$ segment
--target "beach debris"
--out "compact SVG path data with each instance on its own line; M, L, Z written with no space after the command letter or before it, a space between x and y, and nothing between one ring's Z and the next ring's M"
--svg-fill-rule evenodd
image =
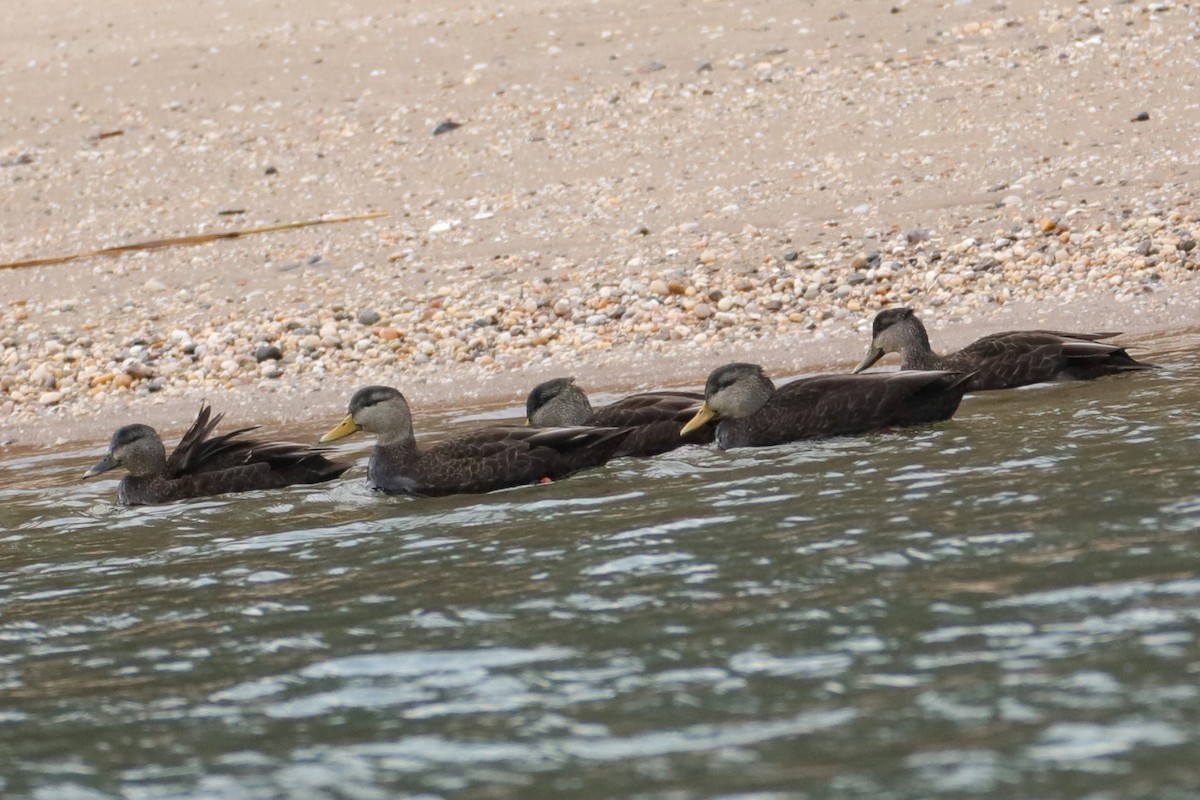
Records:
M130 252L154 250L166 248L202 244L254 235L318 226L368 220L388 216L387 212L372 212L364 214L320 219L267 226L155 240L103 248L74 254L12 262L0 263L0 269L12 269L59 264L93 257L118 255Z

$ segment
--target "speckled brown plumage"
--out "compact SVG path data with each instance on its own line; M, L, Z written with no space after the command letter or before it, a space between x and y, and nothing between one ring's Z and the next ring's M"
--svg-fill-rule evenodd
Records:
M558 378L541 383L530 392L526 405L527 419L531 425L544 426L577 425L630 428L628 435L617 452L616 456L651 456L667 452L687 444L706 444L714 441L715 425L705 425L685 435L681 435L680 430L696 413L704 399L702 394L692 392L666 391L641 393L624 397L601 409L594 411L585 392L575 384L573 378Z
M958 408L969 375L960 372L932 371L895 372L864 375L826 375L799 379L777 389L757 364L728 364L713 371L705 386L705 404L697 419L717 418L716 443L722 448L775 445L803 439L860 434L887 428L936 422L950 418Z
M341 424L321 438L329 442L361 430L375 434L378 440L368 463L368 478L376 488L389 493L429 496L485 492L509 487L561 479L577 471L601 465L614 455L628 431L623 429L586 427L539 428L523 426L497 426L467 432L423 450L417 447L408 405L402 394L392 387L372 386L358 390L349 403L349 414Z
M122 466L129 472L118 484L118 501L126 505L157 504L227 493L278 488L291 485L317 483L334 479L350 468L348 463L327 459L324 450L306 445L240 438L257 427L249 427L213 437L212 433L225 415L212 416L210 406L203 404L196 419L169 457L157 432L143 423L125 426L115 431L105 457L85 473L85 478Z
M1080 333L1039 330L1004 332L986 336L956 352L942 356L932 350L925 327L910 308L894 308L879 312L873 322L872 342L864 359L854 371L863 371L886 353L895 352L902 356L902 370L938 369L970 371L975 373L969 382L968 391L995 390L1051 381L1070 380L1086 380L1127 371L1154 368L1151 364L1136 361L1120 346L1101 341L1120 335L1114 332Z

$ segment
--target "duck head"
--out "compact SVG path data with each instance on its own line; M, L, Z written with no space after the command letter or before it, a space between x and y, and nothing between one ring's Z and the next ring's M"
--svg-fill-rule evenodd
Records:
M930 346L926 330L911 308L901 307L880 311L874 318L872 328L872 340L862 361L853 370L853 374L862 372L888 353L902 353L908 349L929 350Z
M139 477L153 476L164 472L166 467L166 454L164 445L154 428L143 424L132 424L120 428L113 434L109 448L103 459L85 472L83 478L89 478L119 467L124 467L132 476Z
M586 393L574 383L574 377L550 379L538 385L528 395L526 406L526 413L528 424L539 427L564 427L585 425L592 416L594 412Z
M690 433L714 418L736 419L751 416L764 406L775 390L774 384L765 374L759 365L740 363L732 363L714 370L708 377L705 387L705 400L699 411L680 431L681 435Z
M404 397L397 389L384 386L368 386L357 391L352 397L348 406L348 415L335 427L320 438L320 442L327 443L349 436L360 431L374 434L382 446L413 439L411 413Z

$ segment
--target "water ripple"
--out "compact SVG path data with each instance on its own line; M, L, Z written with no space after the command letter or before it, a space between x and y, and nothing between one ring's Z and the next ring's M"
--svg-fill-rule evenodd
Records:
M1108 380L969 396L952 422L911 430L753 450L683 449L659 460L625 459L554 484L478 496L415 500L372 493L363 479L133 510L114 506L115 480L80 484L78 476L100 448L19 455L0 464L0 793L8 798L341 798L444 797L536 800L565 796L761 800L801 797L1151 797L1172 782L1194 789L1189 758L1200 742L1195 674L1200 611L1197 478L1199 332L1154 358L1178 368ZM448 414L437 434L457 425Z

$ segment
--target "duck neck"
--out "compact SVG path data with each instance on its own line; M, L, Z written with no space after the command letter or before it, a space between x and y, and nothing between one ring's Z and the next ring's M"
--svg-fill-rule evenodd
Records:
M386 491L391 491L401 488L395 482L402 477L420 457L414 438L410 436L388 443L378 442L371 455L368 466L368 477L372 484Z
M386 435L377 435L376 451L385 451L399 455L416 455L418 451L414 435L410 429L406 430L393 432Z
M912 325L907 325L900 343L899 349L902 359L902 368L908 370L923 370L936 369L940 367L941 358L933 351L926 331L920 320L913 317L911 321Z

